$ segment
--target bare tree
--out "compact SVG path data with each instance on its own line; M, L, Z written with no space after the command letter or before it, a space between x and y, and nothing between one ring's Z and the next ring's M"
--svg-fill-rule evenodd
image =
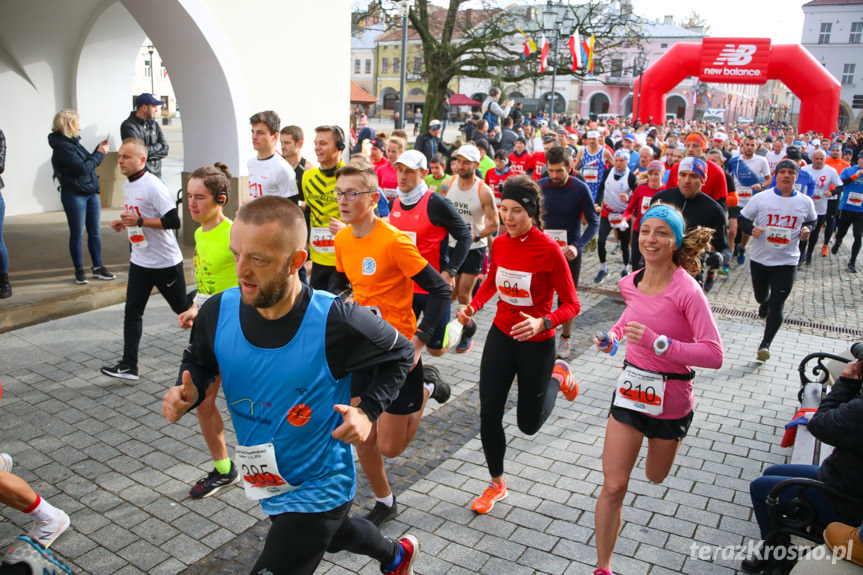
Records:
M495 0L482 0L478 8L463 8L470 0L450 0L447 7L436 6L427 0L414 0L410 10L408 38L421 40L424 67L423 74L427 87L422 130L426 129L429 121L434 117L445 99L449 82L455 77L486 78L501 87L504 82L512 83L540 77L538 53L522 59L524 38L518 30L525 31L538 45L541 31L541 15L544 5L507 5ZM614 9L614 3L601 0L590 0L576 6L565 5L575 21L574 28L583 38L596 37L595 73L601 73L603 57L626 44L640 42L639 17ZM393 0L372 0L366 10L354 14L354 23L361 22L372 14L391 25L390 35L400 34L400 21L397 2ZM557 72L559 76L583 77L587 74L583 67L573 72L566 37L560 39L558 47ZM550 74L553 59L550 54L546 74ZM470 6L476 6L478 1L472 0Z

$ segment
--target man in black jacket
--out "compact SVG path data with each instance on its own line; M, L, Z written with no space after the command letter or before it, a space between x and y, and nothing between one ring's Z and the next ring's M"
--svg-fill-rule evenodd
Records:
M863 398L860 393L863 380L863 362L858 360L847 365L830 393L825 396L815 414L808 423L808 431L819 440L834 447L832 454L825 459L820 467L815 465L775 465L767 468L762 476L754 480L750 486L753 509L764 540L772 527L765 499L775 485L786 479L803 478L819 480L826 485L858 499L863 499L863 484L859 479L863 474L863 451L860 439L863 432ZM846 500L834 501L819 491L809 489L799 492L795 489L786 489L780 497L779 503L781 508L786 508L791 499L800 495L810 503L816 512L815 523L820 530L836 520L852 525L859 525L863 519L863 508L850 504ZM763 550L743 561L742 570L750 572L760 572L766 564L766 555L770 550Z
M430 122L428 130L420 134L417 138L413 149L420 151L426 158L430 164L432 158L436 153L440 153L448 157L451 151L446 147L441 138L442 130L442 124L440 120L435 119Z
M143 93L136 98L135 104L136 109L121 125L121 141L130 138L136 138L144 142L148 151L146 167L149 172L161 179L161 159L168 155L169 146L155 118L159 109L164 103L148 93Z

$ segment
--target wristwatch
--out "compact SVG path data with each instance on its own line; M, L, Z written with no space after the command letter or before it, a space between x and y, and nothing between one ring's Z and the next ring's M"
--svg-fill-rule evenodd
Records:
M551 319L547 317L542 317L542 318L544 325L544 329L547 331L552 329L553 327L553 323Z
M143 217L139 217L136 223L137 227L143 227Z
M655 353L658 356L663 354L668 349L671 340L665 335L661 335L656 338L653 345Z

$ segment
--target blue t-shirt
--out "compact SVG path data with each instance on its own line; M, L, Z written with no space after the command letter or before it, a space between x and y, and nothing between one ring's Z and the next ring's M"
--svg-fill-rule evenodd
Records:
M799 170L797 178L795 182L794 189L812 198L813 198L816 186L816 181L808 171ZM776 187L776 177L774 172L772 179L772 187Z
M863 212L863 178L858 178L854 181L850 181L850 177L862 169L856 166L852 166L844 169L840 175L840 178L843 182L848 181L844 186L842 198L840 206L840 210L846 210L856 212Z

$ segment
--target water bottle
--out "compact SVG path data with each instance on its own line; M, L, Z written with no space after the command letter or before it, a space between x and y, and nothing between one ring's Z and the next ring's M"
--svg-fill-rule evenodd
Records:
M612 337L607 332L599 331L595 334L595 338L600 342L600 347L605 347L612 343L612 348L609 355L613 356L617 353L618 349L618 340Z

